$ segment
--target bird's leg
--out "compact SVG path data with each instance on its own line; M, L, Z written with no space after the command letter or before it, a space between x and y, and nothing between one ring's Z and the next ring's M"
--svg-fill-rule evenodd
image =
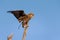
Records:
M28 22L24 21L22 23L22 27L24 28L28 27Z

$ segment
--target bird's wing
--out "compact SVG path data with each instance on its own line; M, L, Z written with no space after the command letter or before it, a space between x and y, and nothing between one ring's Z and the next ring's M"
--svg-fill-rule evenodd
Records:
M10 12L18 19L20 18L18 17L22 17L26 15L23 10L17 10L13 11L7 11Z

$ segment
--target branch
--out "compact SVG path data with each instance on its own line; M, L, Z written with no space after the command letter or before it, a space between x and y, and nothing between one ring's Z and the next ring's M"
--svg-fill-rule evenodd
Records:
M27 31L28 27L27 26L24 30L24 31L23 35L22 40L25 40Z
M13 34L10 34L7 39L8 40L12 40Z

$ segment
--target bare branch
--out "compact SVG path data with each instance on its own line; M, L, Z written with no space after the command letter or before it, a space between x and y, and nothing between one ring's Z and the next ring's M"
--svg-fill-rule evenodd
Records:
M23 35L22 40L25 40L26 39L26 35L28 27L27 26L24 30L24 31Z
M9 35L7 40L12 40L13 34L11 34Z

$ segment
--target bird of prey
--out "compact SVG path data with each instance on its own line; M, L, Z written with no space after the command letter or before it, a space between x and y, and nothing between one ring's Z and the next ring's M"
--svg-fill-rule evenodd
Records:
M22 26L23 28L28 27L28 24L29 20L35 15L32 13L26 14L25 15L24 10L16 10L12 11L7 11L11 13L18 19L19 23L22 22Z

